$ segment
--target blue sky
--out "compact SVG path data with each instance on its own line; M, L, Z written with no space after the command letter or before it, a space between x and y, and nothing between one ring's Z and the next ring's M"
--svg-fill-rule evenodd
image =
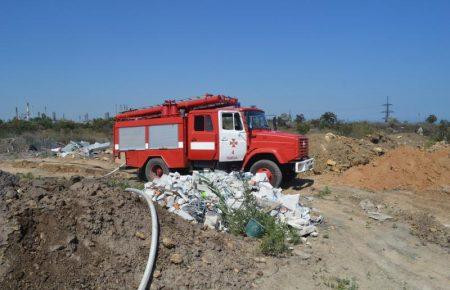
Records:
M450 1L319 1L232 1L206 0L186 1L3 1L0 10L0 118L5 119L13 117L16 105L22 111L26 101L30 101L34 113L46 109L76 120L79 115L101 116L107 111L114 113L115 105L142 106L159 103L168 98L180 98L200 95L207 92L238 96L244 105L257 105L270 113L292 112L305 114L307 118L316 117L328 110L336 112L340 118L348 120L360 119L381 120L382 103L389 94L397 119L414 121L433 112L441 118L450 119Z

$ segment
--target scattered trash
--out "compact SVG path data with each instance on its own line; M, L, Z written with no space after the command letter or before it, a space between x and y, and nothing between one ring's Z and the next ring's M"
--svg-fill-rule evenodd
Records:
M372 210L376 207L375 206L369 199L366 199L362 200L359 204L362 209L367 212L367 211Z
M209 228L221 231L229 231L222 219L222 215L230 209L238 209L243 205L246 191L249 188L257 203L258 210L267 213L281 222L297 230L300 236L305 236L318 231L314 225L322 221L322 217L317 214L311 217L311 209L303 206L299 202L300 194L287 195L282 193L282 189L272 187L264 173L258 173L254 175L248 172L241 173L237 172L227 173L219 170L213 171L205 170L201 172L195 170L192 175L181 175L177 173L170 173L145 184L145 191L153 197L153 201L166 208L171 212L178 215L186 220L202 224ZM247 225L247 236L257 236L261 234L259 229L250 221ZM213 191L209 185L213 185L219 192Z
M374 146L373 151L379 155L383 155L384 153L384 149L380 147L375 147Z
M359 204L362 209L366 212L367 216L373 219L381 221L384 221L388 219L392 219L393 217L389 215L385 214L381 212L382 205L379 205L375 206L371 200L367 199L363 199Z
M419 134L419 135L423 136L424 131L422 127L420 126L417 130L417 134Z
M389 215L379 212L374 212L370 211L372 212L368 212L368 216L373 219L381 221L384 221L388 219L392 219L393 217Z
M98 152L107 150L110 146L110 142L100 143L96 142L93 144L83 141L78 142L70 141L65 147L61 147L51 148L51 152L55 153L58 156L63 158L69 155L73 155L78 154L85 157L89 157Z

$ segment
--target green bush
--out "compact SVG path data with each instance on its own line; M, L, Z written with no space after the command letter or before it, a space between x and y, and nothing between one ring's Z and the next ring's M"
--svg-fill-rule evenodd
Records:
M334 127L334 131L338 134L344 136L355 138L359 139L371 134L373 134L378 130L375 125L366 121L361 121L363 122L349 122L351 123L340 122Z
M309 132L310 130L310 124L305 122L300 122L302 123L298 123L296 127L298 133L303 134L305 134Z
M112 135L113 119L95 119L86 123L79 123L69 120L57 120L55 122L43 114L41 117L33 118L30 121L15 119L5 122L0 122L0 138L16 137L21 136L28 136L27 139L33 139L31 143L42 143L63 142L65 143L71 140L83 140L91 142L105 140L105 139L110 140ZM28 137L32 134L32 138Z
M236 209L230 208L226 205L225 200L219 190L214 185L205 178L204 181L213 192L215 194L219 197L219 203L218 208L222 213L222 219L229 231L231 233L235 235L244 235L246 226L251 219L254 219L262 225L264 229L264 234L261 241L260 248L261 252L267 255L280 255L288 250L287 242L295 244L299 242L300 238L297 232L285 224L279 222L267 213L260 210L257 206L256 200L249 188L245 188L244 196L244 200L241 206Z
M450 141L450 122L446 120L441 120L435 131L435 132L432 137L432 140L439 142L440 141Z

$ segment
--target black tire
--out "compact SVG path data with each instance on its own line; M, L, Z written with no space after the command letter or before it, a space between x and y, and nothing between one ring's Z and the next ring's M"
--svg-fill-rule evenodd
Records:
M282 181L283 177L280 167L274 162L270 160L266 160L264 159L256 162L250 167L250 172L254 174L260 170L264 169L268 169L269 170L271 174L270 183L271 183L273 187L279 187Z
M149 181L153 180L156 176L160 176L159 173L160 172L163 174L169 174L169 169L165 162L160 158L151 158L153 159L149 159L146 165L144 170L145 176L144 176L147 181Z

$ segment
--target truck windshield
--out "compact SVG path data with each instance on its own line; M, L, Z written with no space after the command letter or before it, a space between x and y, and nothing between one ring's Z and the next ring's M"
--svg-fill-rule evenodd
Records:
M251 129L269 129L269 128L264 112L258 111L246 111L245 113L247 124Z

